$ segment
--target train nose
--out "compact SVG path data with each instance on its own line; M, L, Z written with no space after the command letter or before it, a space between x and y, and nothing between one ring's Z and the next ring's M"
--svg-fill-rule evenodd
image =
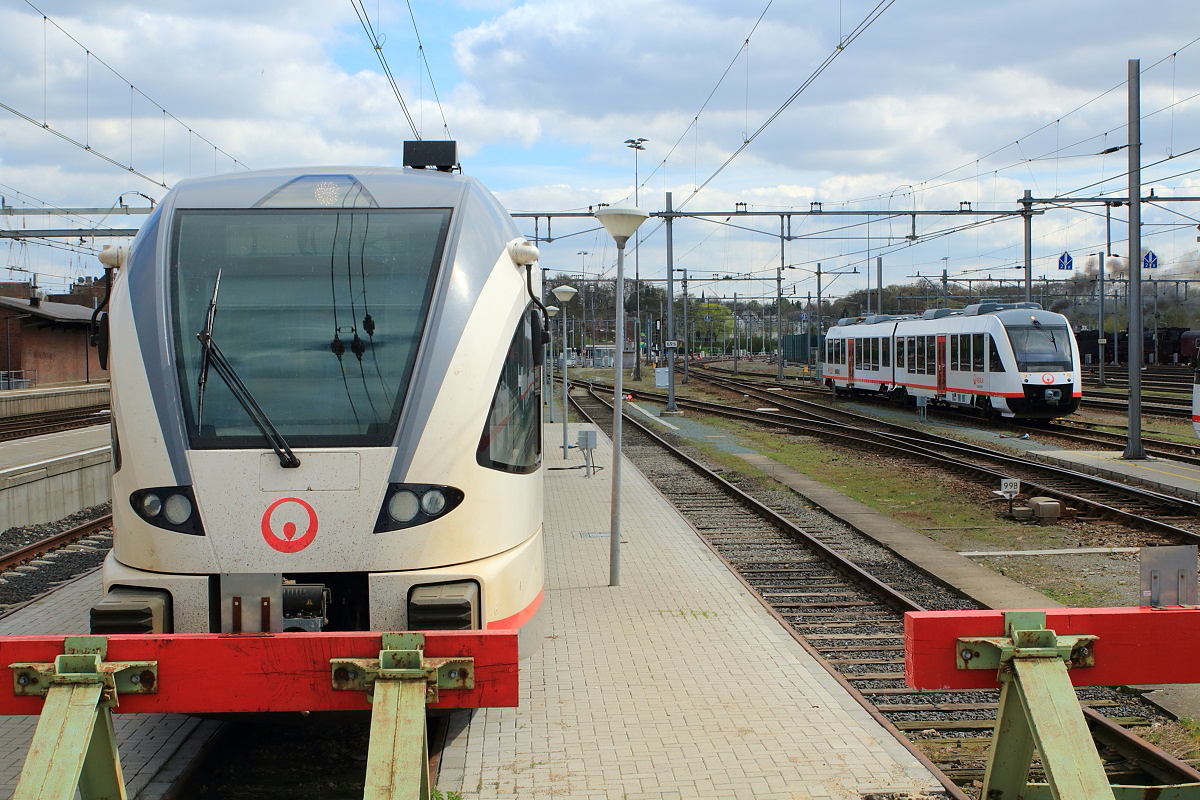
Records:
M1062 396L1062 389L1052 387L1044 389L1044 398L1047 404L1055 405L1061 402Z

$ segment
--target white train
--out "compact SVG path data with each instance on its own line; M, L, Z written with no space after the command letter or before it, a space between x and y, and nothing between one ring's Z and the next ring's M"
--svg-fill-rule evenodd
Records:
M170 191L145 224L117 273L101 341L111 342L114 546L102 569L106 596L91 611L95 633L223 632L353 630L519 629L522 655L534 648L544 593L543 484L539 375L545 318L529 287L537 249L522 240L510 215L476 180L446 171L374 168L323 168L251 172L183 181Z
M1082 396L1079 349L1066 317L1043 310L1037 303L982 303L959 310L939 309L926 311L920 316L877 316L842 320L826 334L822 376L825 384L837 392L885 395L899 401L926 397L926 402L974 408L989 416L1029 419L1061 418L1077 411Z

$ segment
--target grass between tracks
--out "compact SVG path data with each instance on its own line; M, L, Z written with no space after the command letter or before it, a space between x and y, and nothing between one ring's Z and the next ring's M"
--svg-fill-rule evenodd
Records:
M818 441L766 431L747 430L732 422L707 417L704 424L720 429L743 446L762 453L845 494L956 551L1001 551L1068 548L1095 544L1087 540L1093 533L1085 523L1071 522L1049 526L1023 524L1005 518L1005 503L995 501L987 490L947 476L937 470L909 465L872 454L833 450ZM1128 605L1137 588L1136 578L1129 580L1129 556L1117 554L1065 559L1048 557L998 557L981 559L981 563L1066 605L1076 607ZM688 440L710 462L766 487L780 487L769 476L755 469L740 458L702 440ZM1140 544L1143 536L1134 534Z

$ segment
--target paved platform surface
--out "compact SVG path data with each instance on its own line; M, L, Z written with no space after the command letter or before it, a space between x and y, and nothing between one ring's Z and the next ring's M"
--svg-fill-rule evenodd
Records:
M541 650L521 665L521 707L458 714L441 762L437 788L469 798L551 797L644 799L677 798L857 798L866 792L934 790L938 785L919 762L866 712L777 623L703 543L694 531L631 464L622 470L621 586L609 587L609 508L612 473L604 469L588 479L579 469L583 457L573 449L564 462L560 448L547 447L546 518L548 581L545 637ZM611 464L611 444L600 434L595 463ZM547 428L547 443L561 441L561 425Z
M1133 460L1124 459L1122 450L1104 451L1078 450L1048 451L1028 451L1028 457L1048 463L1123 482L1128 482L1167 494L1194 500L1200 500L1200 467L1157 457Z
M171 781L215 733L219 723L182 715L164 714L115 714L114 721L123 773L130 800L158 800L168 788ZM88 608L102 593L100 575L96 570L43 599L16 611L0 619L0 636L81 634L88 634ZM31 716L0 717L0 796L12 797L37 720Z
M71 457L80 457L84 454L107 450L111 447L111 433L109 424L100 425L48 434L5 442L0 447L0 471L31 469L44 462Z

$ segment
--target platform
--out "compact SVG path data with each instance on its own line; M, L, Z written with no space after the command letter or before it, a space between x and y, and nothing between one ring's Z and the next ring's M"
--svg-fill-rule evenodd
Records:
M1200 467L1157 457L1134 460L1123 459L1123 450L1102 451L1086 450L1064 450L1060 451L1032 450L1025 454L1035 460L1122 482L1130 483L1166 494L1200 502Z
M16 416L80 408L97 405L106 405L110 403L110 388L107 382L66 384L22 389L0 390L0 417Z
M0 449L0 531L16 526L35 524L61 519L83 509L109 501L110 496L111 456L111 432L107 424L5 442Z
M545 637L540 651L522 664L520 707L456 714L442 759L437 788L469 798L554 797L585 798L859 798L863 793L935 790L939 785L908 750L883 728L793 639L707 547L698 535L633 466L623 469L621 586L608 586L610 471L584 477L581 455L573 448L565 462L553 444L547 446L546 519L548 581ZM596 464L611 464L611 444L600 434ZM561 425L547 427L546 442L561 441Z

